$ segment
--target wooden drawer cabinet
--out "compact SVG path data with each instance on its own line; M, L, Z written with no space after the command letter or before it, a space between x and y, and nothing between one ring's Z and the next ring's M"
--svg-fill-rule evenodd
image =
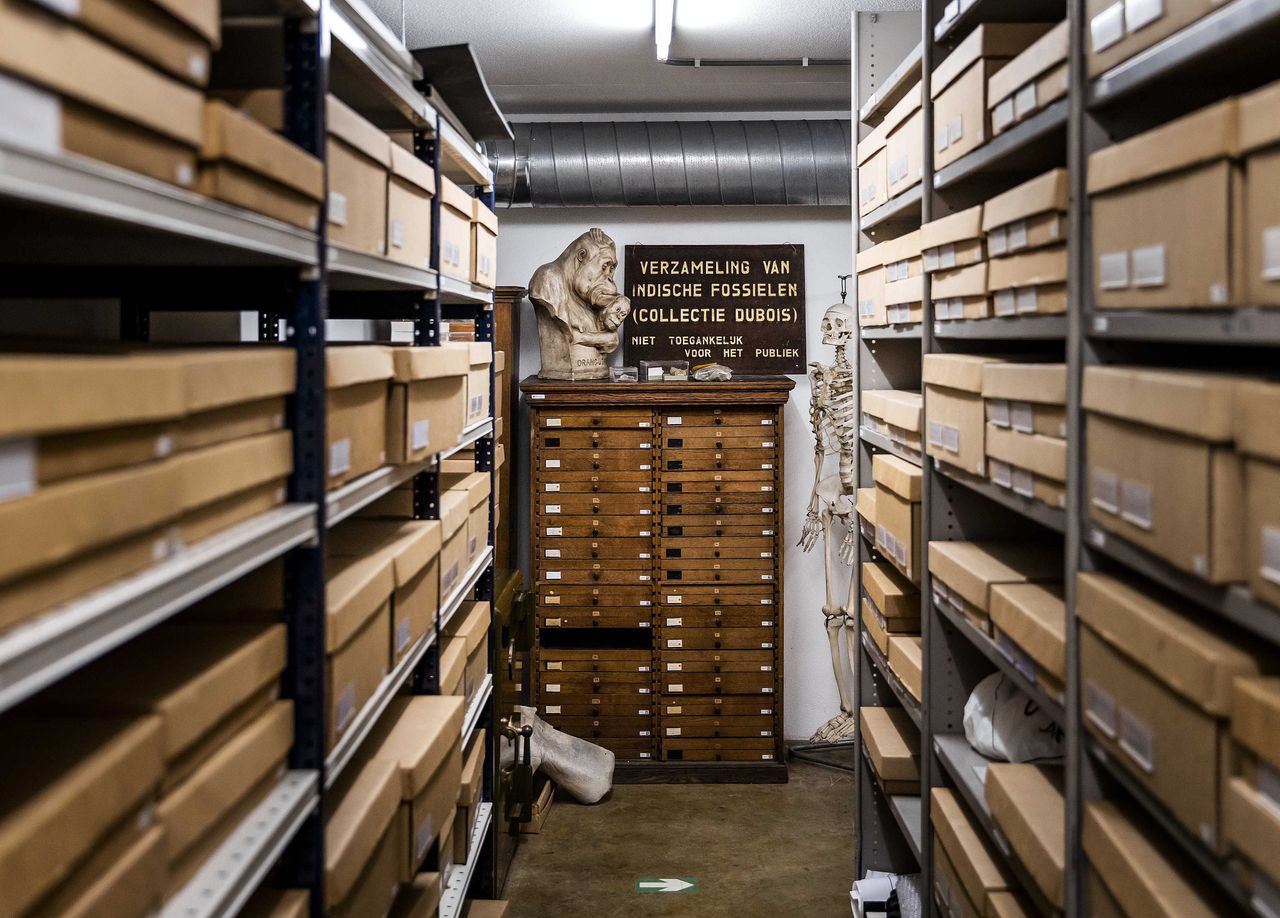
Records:
M533 572L538 599L535 702L552 725L613 750L619 761L618 780L625 780L627 762L725 763L722 770L696 772L734 780L768 780L782 768L781 659L783 412L792 384L784 379L678 384L561 383L529 379L522 385L531 415Z

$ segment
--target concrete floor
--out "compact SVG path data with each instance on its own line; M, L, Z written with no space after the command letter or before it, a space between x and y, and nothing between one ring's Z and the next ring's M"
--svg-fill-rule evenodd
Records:
M606 801L590 808L557 798L540 835L525 836L516 855L504 897L510 901L512 918L634 918L671 915L680 918L823 918L850 915L848 894L853 872L853 786L850 774L803 763L793 763L789 785L618 785ZM638 878L696 878L695 892L638 894Z

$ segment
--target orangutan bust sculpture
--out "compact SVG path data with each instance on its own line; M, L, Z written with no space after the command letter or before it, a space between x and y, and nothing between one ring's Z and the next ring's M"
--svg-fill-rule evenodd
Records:
M621 325L631 309L628 298L620 294L613 279L617 264L616 243L600 229L592 228L573 241L556 260L537 269L529 283L529 296L535 307L541 351L540 378L567 380L599 379L609 376L605 357L619 346Z

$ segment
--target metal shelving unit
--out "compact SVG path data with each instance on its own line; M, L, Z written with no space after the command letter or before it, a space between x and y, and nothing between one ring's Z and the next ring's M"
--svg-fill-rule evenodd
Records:
M938 339L969 339L985 341L1025 340L1054 341L1066 341L1068 321L1066 315L1046 315L1044 316L998 317L983 319L934 321L933 330L934 337Z
M1065 163L1065 144L1069 99L1063 98L998 135L982 146L935 172L933 180L934 191L949 193L966 185L995 178L1002 184L1014 184L1016 176L1031 178L1053 165ZM989 196L984 188L980 196L984 199Z
M493 688L493 676L491 673L486 675L481 687L468 706L462 730L462 740L465 744L479 725L489 701Z
M1066 511L1061 508L1053 507L1035 498L1023 496L1010 489L1001 487L989 480L962 471L939 461L935 458L932 463L935 472L1000 505L1057 533L1066 533Z
M1168 311L1158 310L1136 311L1094 311L1088 314L1085 326L1087 336L1097 340L1206 344L1245 346L1280 346L1280 311L1253 308L1224 311Z
M922 714L920 704L911 694L904 684L890 668L887 659L868 633L861 631L861 641L864 651L874 667L877 675L891 689L899 704L908 714L919 729L922 725Z
M921 42L898 64L861 106L858 112L858 121L870 126L878 125L893 107L919 78L923 46Z
M472 829L472 855L465 864L456 865L445 883L445 887L439 909L439 918L458 918L462 913L468 889L475 874L484 841L492 827L493 803L483 802L477 808L477 817Z
M862 217L859 222L859 229L866 234L883 233L890 237L899 235L921 226L920 205L922 192L919 185L901 194Z
M896 444L886 436L864 427L859 427L860 438L863 442L916 465L921 465L921 455Z
M419 475L435 468L437 460L433 458L421 462L395 466L385 466L358 478L329 493L326 499L326 524L330 528Z
M342 246L330 245L327 254L330 289L364 291L417 291L430 292L437 289L437 276L434 270L426 268L418 268L380 256L358 251Z

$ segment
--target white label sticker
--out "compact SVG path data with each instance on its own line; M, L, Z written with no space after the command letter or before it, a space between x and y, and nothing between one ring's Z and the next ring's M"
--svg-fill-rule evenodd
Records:
M1031 402L1015 401L1010 406L1009 421L1014 430L1024 433L1034 433L1034 412Z
M1009 224L1007 228L1007 247L1008 251L1013 252L1026 247L1028 243L1027 225L1025 219L1019 219Z
M1280 281L1280 225L1264 229L1263 234L1262 276L1264 280L1275 281Z
M1118 1L1093 17L1090 22L1090 31L1092 50L1096 53L1115 45L1123 39L1125 34L1125 10L1123 0Z
M956 253L954 243L949 243L942 246L937 250L938 268L944 270L956 267Z
M348 684L339 695L336 710L336 732L340 733L346 729L355 713L355 684Z
M390 230L389 235L391 245L395 248L403 248L405 239L405 224L400 219L392 219L390 222Z
M1011 98L1006 98L994 107L992 114L993 128L997 131L1002 131L1013 122L1015 115L1014 100Z
M561 466L561 461L558 459L546 459L545 462L545 468L550 469L559 469Z
M562 418L545 418L545 426L549 428L557 428L562 426Z
M408 618L400 620L397 624L396 633L396 650L397 654L401 653L408 647L411 633L410 622Z
M1099 283L1100 289L1109 290L1127 289L1129 285L1129 255L1127 251L1118 251L1100 254L1098 262Z
M545 486L545 491L548 492L557 493L561 491L561 483L547 483Z
M37 489L36 450L36 442L34 438L20 438L0 443L0 501L7 500L32 494Z
M953 145L963 138L963 114L957 114L947 123L947 137L948 145Z
M667 691L673 693L683 693L683 684L679 683L672 683L667 686Z
M544 690L549 693L560 693L561 689L560 684L544 684Z
M1037 108L1037 88L1035 83L1030 83L1016 93L1013 100L1014 108L1014 117L1019 120L1025 117Z
M545 512L549 514L560 514L561 510L561 505L546 505Z
M1131 34L1159 19L1164 15L1164 7L1163 0L1125 0L1125 25L1127 32Z
M680 627L683 623L682 617L676 617L674 618L667 618L665 622L667 627Z
M429 445L429 418L415 422L412 427L411 442L411 447L414 451L424 449Z
M683 420L682 416L670 416L666 418L666 423L669 425L683 425Z
M1011 426L1011 419L1010 404L1008 400L1004 399L988 399L987 403L989 411L989 420L998 427L1007 428Z
M562 579L562 573L559 571L547 571L546 574L546 580L558 580Z
M333 477L344 473L350 470L351 466L350 456L352 443L350 438L344 438L330 444L329 453L329 475Z
M1012 474L1012 491L1025 497L1031 498L1035 496L1034 485L1034 474L1027 470L1014 467Z
M1142 769L1149 774L1154 771L1154 740L1152 731L1148 725L1127 708L1120 708L1120 733L1118 743L1121 749Z
M560 705L545 705L543 711L547 714L560 714L562 709Z
M1007 463L1000 460L993 459L989 459L989 472L991 480L996 485L1007 489L1012 486L1012 467ZM936 579L933 583L937 584Z
M545 549L544 556L548 558L561 558L561 549Z
M683 600L682 595L676 594L666 596L666 600L668 604L682 604Z
M1038 292L1036 287L1025 287L1015 289L1015 311L1019 314L1038 313Z
M1120 511L1119 479L1117 474L1104 468L1095 467L1091 473L1091 501L1093 505L1106 512L1117 515Z
M1092 680L1086 680L1085 691L1085 716L1109 738L1114 739L1117 733L1117 708L1114 696Z
M993 229L989 232L987 237L988 245L988 251L990 255L998 255L1007 253L1008 243L1007 226L1000 226Z
M345 226L348 218L348 200L345 194L335 190L330 190L328 197L328 221L338 226Z
M1280 585L1280 527L1263 526L1261 533L1262 548L1261 553L1261 576L1269 582Z
M1006 317L1016 315L1016 299L1014 290L1010 289L996 291L993 302L994 311L997 316Z
M1165 246L1160 244L1133 249L1131 254L1132 282L1135 287L1142 288L1162 287L1166 284L1165 261Z
M1121 481L1120 509L1121 517L1127 521L1145 530L1151 530L1153 523L1153 500L1152 489L1144 483L1128 479Z
M0 121L0 141L50 154L56 154L62 150L61 127L61 104L57 95L0 74L0 110L6 114ZM72 0L66 5L79 6Z
M546 536L563 536L563 527L548 527L546 530Z

